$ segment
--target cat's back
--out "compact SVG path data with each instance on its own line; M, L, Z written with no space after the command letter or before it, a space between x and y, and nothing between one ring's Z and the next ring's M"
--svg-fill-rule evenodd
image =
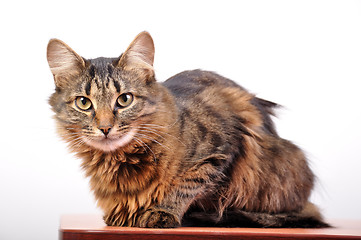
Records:
M173 76L164 82L163 85L170 90L173 95L178 99L190 100L189 98L195 97L200 94L211 89L216 89L224 87L236 87L241 90L245 90L232 81L213 72L200 70L198 69L196 70L184 71Z
M198 70L184 71L174 76L162 83L171 93L174 97L180 113L180 118L181 126L185 128L188 124L188 129L195 135L198 141L205 141L209 136L209 141L215 143L220 141L237 142L240 140L230 139L231 135L227 133L236 133L232 136L242 134L237 131L243 131L244 127L252 125L261 127L265 132L275 136L277 135L272 121L269 114L273 114L273 109L277 104L258 98L236 83L229 79L210 71Z

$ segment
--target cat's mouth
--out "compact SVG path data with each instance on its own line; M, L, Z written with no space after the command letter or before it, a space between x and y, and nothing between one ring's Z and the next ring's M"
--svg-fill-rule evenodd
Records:
M136 128L132 128L132 129L120 137L118 136L107 136L109 137L104 136L97 138L91 138L83 137L84 142L88 145L99 150L101 150L105 152L111 152L123 147L130 143L133 139L137 131Z

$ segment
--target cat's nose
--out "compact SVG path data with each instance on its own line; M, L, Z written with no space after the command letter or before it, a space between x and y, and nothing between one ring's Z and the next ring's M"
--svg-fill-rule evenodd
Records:
M107 136L109 133L111 129L111 126L101 126L97 128L100 128L98 129L102 131L105 136Z

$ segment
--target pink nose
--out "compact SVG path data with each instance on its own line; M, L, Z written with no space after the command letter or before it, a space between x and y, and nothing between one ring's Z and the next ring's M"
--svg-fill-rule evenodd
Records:
M109 133L111 129L111 126L101 126L100 125L99 130L101 130L106 137Z

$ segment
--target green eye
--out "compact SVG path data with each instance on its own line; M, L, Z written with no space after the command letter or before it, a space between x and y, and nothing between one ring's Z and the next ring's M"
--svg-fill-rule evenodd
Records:
M89 98L83 97L77 97L75 101L75 105L81 110L85 111L90 109L92 107L92 103Z
M125 93L123 94L122 94L118 97L117 102L118 106L122 108L128 107L133 101L134 98L132 94L130 93Z

